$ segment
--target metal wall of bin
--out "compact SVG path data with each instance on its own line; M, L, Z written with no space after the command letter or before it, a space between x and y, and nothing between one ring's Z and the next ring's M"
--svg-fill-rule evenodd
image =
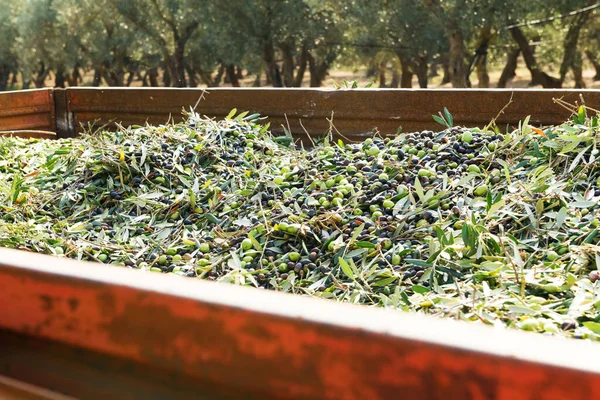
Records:
M600 398L600 347L594 343L518 332L400 312L345 304L293 295L140 272L116 267L80 262L14 250L0 249L0 394L4 383L1 376L67 395L89 399L229 398L350 399L537 399ZM189 89L76 89L0 93L0 131L55 132L58 137L77 135L80 123L165 123L169 117L179 118L182 107L193 105L204 94L197 111L210 116L225 116L233 107L269 116L273 125L289 124L293 132L325 133L333 111L335 127L344 135L356 140L376 127L384 134L396 134L399 124L408 130L434 128L430 115L448 106L458 124L486 125L511 98L511 91L464 91L356 90L346 91L266 89L212 89L207 92ZM553 97L579 102L581 92L590 107L600 104L600 93L589 91L514 91L513 102L498 122L514 126L529 113L534 124L561 123L570 113L552 102ZM56 398L47 391L31 391L26 398Z

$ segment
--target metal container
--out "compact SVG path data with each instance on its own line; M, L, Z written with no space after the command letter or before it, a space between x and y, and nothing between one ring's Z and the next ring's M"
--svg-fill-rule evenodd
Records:
M271 398L385 399L406 398L443 399L535 399L600 398L600 348L597 344L518 332L400 312L345 304L298 296L135 271L122 268L80 262L14 250L0 249L0 396L7 398L64 398L62 394L86 399ZM182 108L197 105L197 112L211 116L225 116L233 107L269 116L272 126L284 125L300 137L307 131L318 136L330 130L332 113L334 125L343 136L356 141L376 128L383 134L396 134L400 125L406 130L436 128L430 116L447 105L457 124L486 125L512 98L512 103L498 119L499 124L515 125L530 112L533 125L560 123L570 114L551 100L560 97L574 103L582 92L587 105L599 109L600 93L592 91L516 91L448 90L365 90L209 89L71 89L63 90L48 89L0 94L0 131L41 130L40 138L75 136L83 125L164 123L170 118L179 119Z

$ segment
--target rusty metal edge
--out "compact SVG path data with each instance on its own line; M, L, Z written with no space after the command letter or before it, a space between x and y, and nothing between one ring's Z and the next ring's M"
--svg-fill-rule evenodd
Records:
M479 324L440 319L423 315L341 303L302 296L188 279L166 275L147 273L114 266L78 261L10 249L0 248L0 273L10 272L27 276L47 277L57 282L64 278L78 283L83 287L90 283L115 287L125 287L137 292L172 300L184 299L211 306L247 311L258 316L271 316L340 329L357 330L371 335L429 344L434 346L464 350L496 357L596 374L600 377L600 361L589 355L600 350L599 345L593 342L572 340L513 330L493 328ZM21 331L21 326L9 326L0 318L0 328Z
M0 398L7 400L74 400L74 398L63 395L19 380L0 375Z

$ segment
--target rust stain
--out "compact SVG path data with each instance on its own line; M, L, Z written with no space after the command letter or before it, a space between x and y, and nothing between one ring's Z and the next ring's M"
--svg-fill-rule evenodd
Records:
M115 314L117 309L116 304L117 302L113 294L108 290L104 290L97 295L97 302L98 308L101 314L105 316L109 317Z
M68 299L68 301L69 307L71 311L72 312L76 312L78 307L79 307L79 300L76 298L72 298Z
M44 294L45 295L40 295L39 297L42 302L42 303L41 307L42 311L51 311L54 307L54 300L51 296Z

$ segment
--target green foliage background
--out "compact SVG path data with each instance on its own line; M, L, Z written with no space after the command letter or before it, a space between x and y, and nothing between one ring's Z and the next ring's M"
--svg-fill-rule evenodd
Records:
M587 0L320 0L4 0L0 12L0 90L47 86L92 85L129 86L136 80L146 86L217 86L227 81L236 87L242 77L253 76L255 85L300 86L305 79L312 86L322 86L329 69L340 66L366 66L382 86L412 87L412 77L416 75L420 86L427 87L432 72L439 69L446 81L457 87L470 86L468 75L477 74L480 87L490 85L486 67L492 61L506 66L504 73L511 78L510 53L517 51L518 57L531 53L527 66L532 73L532 83L548 87L562 87L567 73L572 73L577 86L582 86L581 65L585 58L600 72L597 56L600 51L596 2ZM392 66L392 81L387 83L381 71ZM514 33L522 33L527 40L519 44Z

